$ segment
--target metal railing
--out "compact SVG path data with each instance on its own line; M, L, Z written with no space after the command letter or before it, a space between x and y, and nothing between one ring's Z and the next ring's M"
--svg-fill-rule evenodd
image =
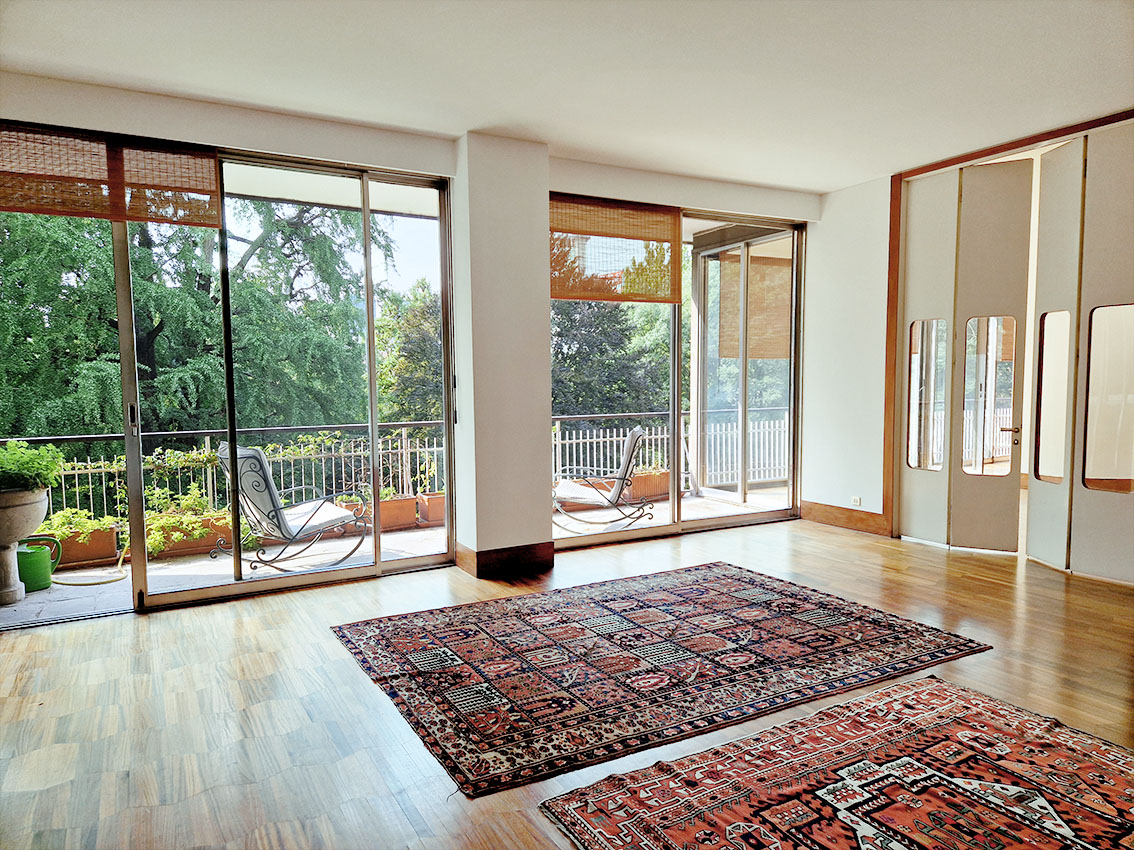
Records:
M406 495L444 490L445 473L443 439L439 420L380 423L374 454L379 477L375 489L371 471L371 455L366 425L312 426L239 429L242 445L259 445L265 452L279 489L299 487L309 494L313 487L325 493L362 490L371 498L376 495ZM143 432L143 445L150 448L143 456L143 479L148 500L176 501L187 496L202 496L209 511L222 510L229 500L228 487L214 450L227 434L222 430ZM125 458L118 454L97 455L89 452L66 463L59 484L49 490L50 511L76 507L100 515L127 516ZM115 443L124 440L122 434L26 437L33 444ZM271 438L291 435L299 439L274 443Z
M373 465L366 424L239 429L242 445L258 445L265 450L278 488L316 488L326 493L363 489L369 497L443 491L445 478L445 458L441 420L379 423ZM563 470L574 467L618 469L627 432L641 422L645 433L638 460L639 469L669 469L671 464L668 413L648 412L557 416L552 421L553 474L558 481ZM208 510L222 510L229 502L228 486L216 457L216 447L227 437L224 430L143 432L143 480L148 502L157 498L174 502L187 496L203 498ZM66 464L60 484L49 491L51 511L76 507L98 515L127 516L125 459L113 449L103 456L89 450ZM789 475L790 431L787 408L751 410L748 434L749 482L782 481ZM704 486L735 485L738 479L739 440L735 411L711 411L702 448L704 459ZM122 442L123 434L93 434L26 438L29 443L92 444ZM687 464L682 462L683 490L689 487ZM378 470L377 482L372 481L372 466Z

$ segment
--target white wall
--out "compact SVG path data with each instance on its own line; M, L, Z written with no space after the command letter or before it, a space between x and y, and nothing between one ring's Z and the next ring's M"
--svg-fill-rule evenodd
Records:
M478 552L551 540L551 397L547 147L539 144L469 132L458 144L458 173L453 190L454 321L457 423L455 429L455 497L458 543Z
M882 512L884 404L889 226L889 178L883 178L823 196L820 222L808 226L803 319L801 481L801 500L877 513ZM861 506L851 505L854 497L861 497Z
M223 147L442 176L453 176L456 164L456 140L253 109L0 71L0 118L92 130L130 134Z
M552 191L712 211L805 221L816 221L820 216L821 196L815 193L786 190L722 181L701 179L571 160L552 158L550 162L550 186Z

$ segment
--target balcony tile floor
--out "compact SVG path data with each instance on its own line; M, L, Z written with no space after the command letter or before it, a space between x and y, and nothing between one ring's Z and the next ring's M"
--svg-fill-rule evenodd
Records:
M125 579L111 583L86 586L72 586L55 583L48 589L30 593L23 601L0 608L0 629L74 618L131 610L132 587L127 562ZM150 562L148 585L150 593L222 585L233 581L231 561L221 558L211 559L205 554L169 559L155 559ZM688 519L724 517L781 509L787 504L787 488L772 488L749 493L749 504L742 506L728 500L731 494L706 490L701 498L687 495L682 500L683 516ZM383 562L438 553L445 551L445 531L443 526L384 532L381 537ZM625 526L612 510L593 510L572 515L602 524L588 526L564 521L571 530L553 526L555 539L619 530ZM314 570L340 557L345 545L353 545L354 539L322 540L289 566L293 568ZM56 578L66 581L94 582L111 578L118 574L115 567L59 571ZM634 529L669 523L670 505L664 500L656 503L653 519L632 524ZM364 564L370 561L370 544L365 542L347 564ZM250 580L279 574L274 569L262 568L255 572L246 572Z

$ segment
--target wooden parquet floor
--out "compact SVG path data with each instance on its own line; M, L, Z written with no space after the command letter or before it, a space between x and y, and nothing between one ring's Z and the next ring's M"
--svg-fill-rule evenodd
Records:
M477 800L465 799L390 703L337 641L328 626L360 619L722 560L811 586L992 644L995 648L927 671L1128 746L1134 745L1134 589L1063 574L1008 557L957 553L799 521L559 553L553 573L518 583L477 581L455 567L144 615L126 615L0 634L0 848L411 848L415 850L495 850L570 846L535 807L542 799L608 775L708 748L860 694L854 691Z

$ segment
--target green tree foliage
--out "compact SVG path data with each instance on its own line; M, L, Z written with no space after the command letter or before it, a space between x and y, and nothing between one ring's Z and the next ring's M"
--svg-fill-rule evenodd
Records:
M551 304L552 409L554 415L577 415L668 410L669 402L669 309L667 305L556 299ZM553 234L551 241L551 274L553 287L564 290L584 288L585 278L567 237ZM668 262L664 246L659 246L659 252L648 253L643 262L634 261L623 275L657 276L661 265L668 277Z
M240 426L347 424L366 420L365 319L361 265L362 220L358 212L317 206L229 198L228 205L234 367ZM0 406L0 434L16 436L121 432L121 399L115 286L109 222L91 219L0 213ZM149 432L223 427L225 406L217 237L210 229L135 223L128 229L142 425ZM371 237L378 256L391 260L393 247L386 232L374 226Z
M0 436L32 436L61 433L111 433L121 431L121 400L116 317L109 223L87 219L0 213L0 356Z
M380 293L380 305L376 319L376 351L378 359L378 397L379 417L380 421L429 421L443 419L443 382L440 296L423 277L417 281L407 295L385 290Z

